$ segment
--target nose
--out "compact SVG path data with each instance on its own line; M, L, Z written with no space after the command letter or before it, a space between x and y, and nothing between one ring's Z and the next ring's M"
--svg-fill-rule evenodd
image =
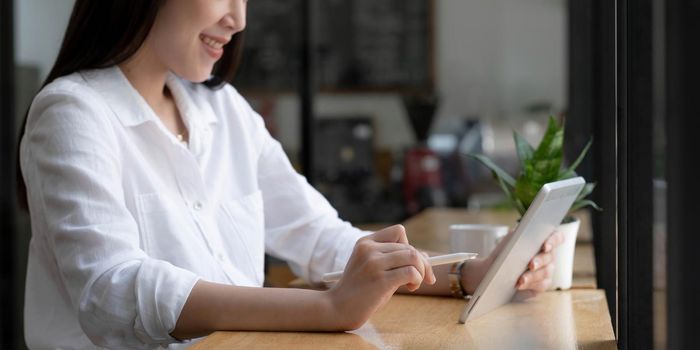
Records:
M247 0L230 0L230 10L221 20L220 24L224 27L230 30L235 34L244 30L246 25L246 18Z

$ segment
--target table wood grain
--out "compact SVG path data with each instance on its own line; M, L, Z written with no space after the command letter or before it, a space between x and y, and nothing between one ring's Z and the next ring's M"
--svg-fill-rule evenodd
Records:
M216 332L192 347L192 349L280 349L292 348L315 349L581 349L617 349L603 290L570 290L555 292L547 292L526 301L510 303L466 324L459 324L457 320L465 305L464 301L443 297L396 295L361 328L352 332L336 333L272 332Z

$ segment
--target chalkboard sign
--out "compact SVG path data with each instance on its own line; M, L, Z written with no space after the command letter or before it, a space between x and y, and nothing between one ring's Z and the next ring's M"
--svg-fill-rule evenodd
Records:
M320 89L326 91L350 90L355 91L428 91L433 87L432 21L433 7L432 0L316 0L316 72ZM248 17L242 64L233 85L244 91L292 91L299 86L299 72L302 40L301 21L302 4L300 0L255 0L248 3Z

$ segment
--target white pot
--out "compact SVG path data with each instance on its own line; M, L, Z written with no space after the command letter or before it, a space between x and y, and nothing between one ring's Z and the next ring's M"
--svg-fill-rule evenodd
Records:
M564 237L564 242L554 250L555 266L552 278L552 284L550 289L555 290L565 290L571 288L572 282L574 258L575 250L576 240L580 225L580 220L576 218L571 221L560 225L557 229Z

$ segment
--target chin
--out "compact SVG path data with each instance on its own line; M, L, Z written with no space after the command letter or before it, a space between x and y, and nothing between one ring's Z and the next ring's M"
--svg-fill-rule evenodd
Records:
M209 79L213 70L213 67L209 67L196 70L192 70L180 72L175 71L175 74L186 80L197 83L201 83Z

